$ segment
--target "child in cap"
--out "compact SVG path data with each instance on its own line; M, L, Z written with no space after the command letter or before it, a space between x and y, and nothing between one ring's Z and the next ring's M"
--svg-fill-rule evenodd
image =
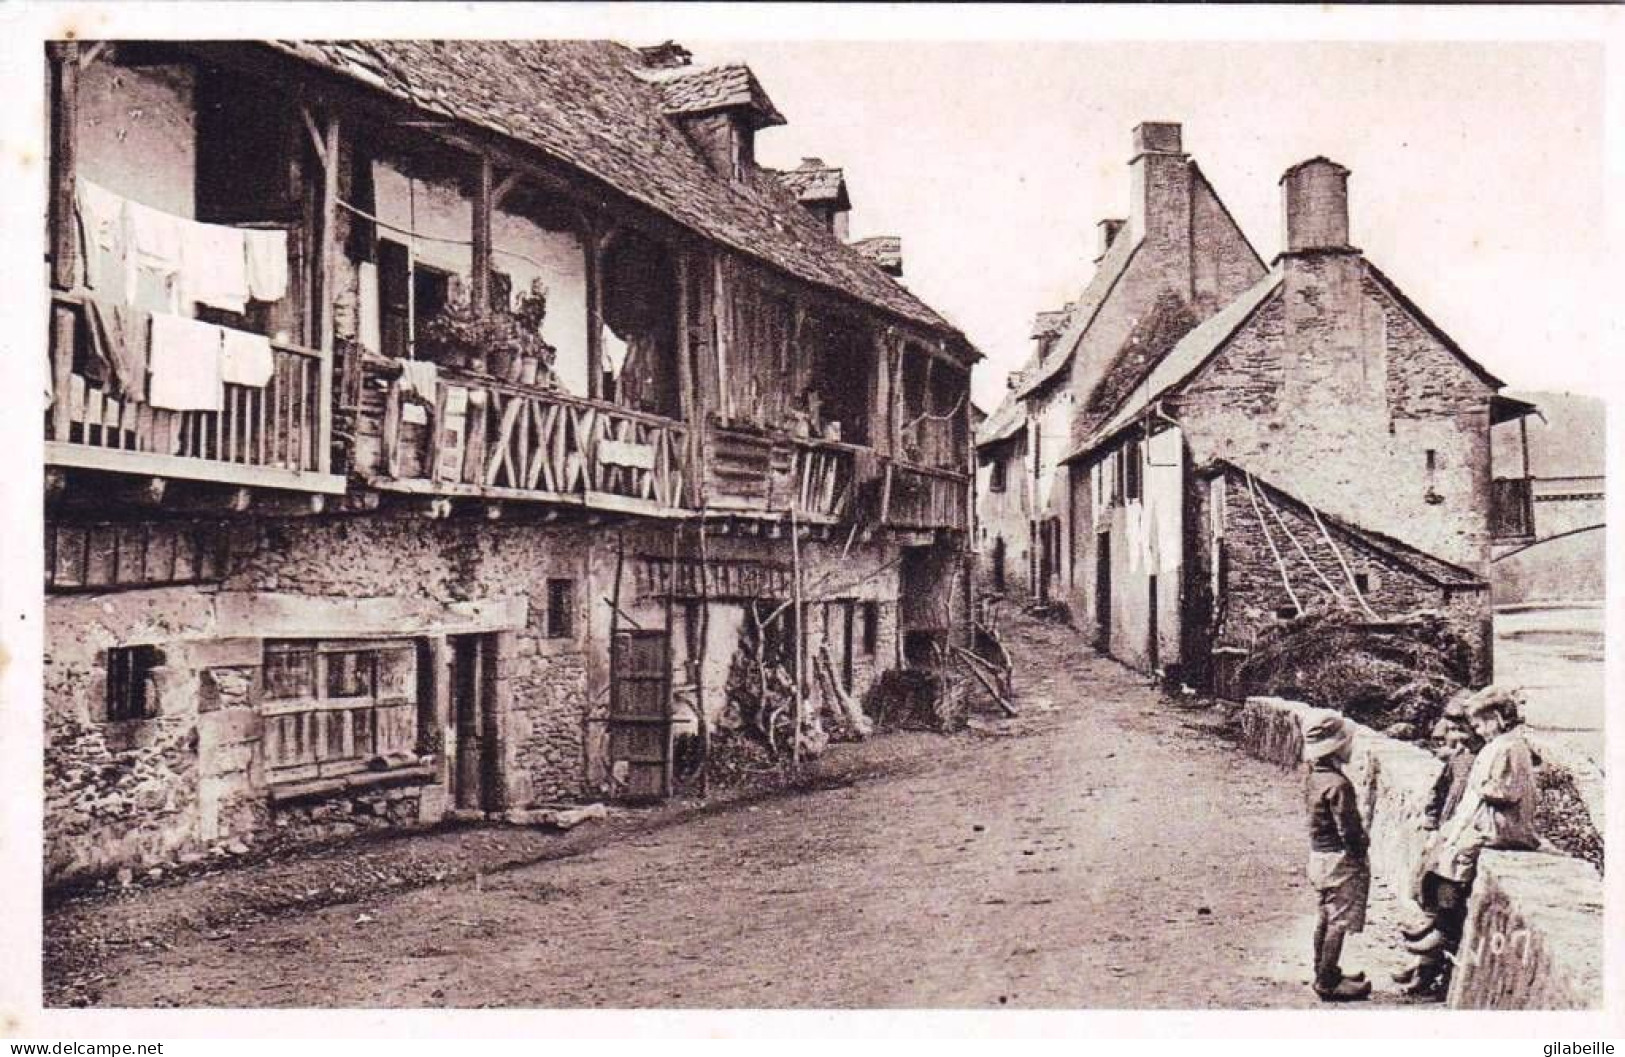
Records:
M1349 724L1339 713L1325 713L1310 723L1304 733L1304 755L1310 766L1306 787L1311 845L1307 876L1318 893L1318 913L1314 941L1314 991L1324 1001L1356 1001L1368 998L1372 987L1362 974L1344 975L1340 963L1345 937L1364 928L1370 881L1370 868L1367 856L1368 841L1352 784L1341 769L1351 756L1353 737Z

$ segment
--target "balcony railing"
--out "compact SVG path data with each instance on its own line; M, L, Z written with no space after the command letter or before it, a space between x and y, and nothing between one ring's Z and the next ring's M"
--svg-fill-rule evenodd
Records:
M1496 540L1520 540L1532 538L1534 534L1533 498L1532 478L1504 478L1492 480L1491 503L1491 520L1492 538Z
M687 431L681 422L567 394L446 372L437 378L433 400L408 393L399 379L390 383L384 400L379 459L369 476L373 485L388 490L508 499L582 503L588 506L650 514L672 513L687 505L690 483Z
M225 383L220 411L178 411L155 407L131 393L116 397L75 368L86 361L79 343L85 339L84 304L71 294L53 294L51 405L45 423L47 464L222 483L335 493L343 491L343 479L325 472L324 427L331 413L330 395L322 383L326 374L322 353L288 344L273 343L274 370L270 381L260 389Z
M886 466L881 505L881 522L898 528L967 530L969 526L967 475L951 471L891 462Z

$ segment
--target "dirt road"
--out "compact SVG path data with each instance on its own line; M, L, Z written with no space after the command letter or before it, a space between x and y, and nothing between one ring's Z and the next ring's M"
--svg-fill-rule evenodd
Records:
M772 799L633 833L566 858L313 911L291 912L234 931L178 931L165 949L118 948L103 966L99 1004L122 1006L1069 1007L1285 1007L1316 1005L1306 983L1311 897L1301 877L1304 842L1298 779L1240 754L1214 735L1207 713L1177 710L1123 668L1094 657L1065 629L1032 625L1017 646L1024 716L997 732L909 740L913 763L849 785ZM1353 962L1373 953L1389 939L1375 929L1353 947Z

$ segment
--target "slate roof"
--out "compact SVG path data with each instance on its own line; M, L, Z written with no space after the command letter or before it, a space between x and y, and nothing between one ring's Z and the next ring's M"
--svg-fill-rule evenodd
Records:
M751 112L755 128L786 124L786 119L776 109L748 66L741 64L724 64L704 67L673 67L645 71L642 76L660 85L667 113L693 115L744 106Z
M1329 530L1353 539L1394 563L1403 565L1437 586L1457 588L1484 588L1488 582L1469 569L1444 560L1408 544L1313 507L1285 490L1255 474L1251 474L1254 481L1271 502L1303 516L1312 518L1311 510L1317 512ZM1248 469L1230 460L1221 458L1214 460L1199 470L1200 475L1210 476L1225 472L1246 476L1251 473Z
M1066 326L1054 344L1049 355L1026 377L1018 390L1018 396L1030 396L1060 374L1070 362L1076 346L1137 252L1139 242L1119 237L1108 250L1085 289L1068 314Z
M1010 391L977 431L974 444L978 449L1000 442L1016 435L1027 423L1026 404Z
M1087 454L1120 431L1171 389L1183 383L1197 370L1275 293L1282 280L1281 272L1271 273L1186 334L1154 365L1141 383L1132 389L1117 407L1108 409L1109 418L1082 434L1082 440L1069 455L1068 460Z
M841 293L943 335L971 357L980 356L960 331L835 236L790 197L770 175L735 182L716 175L668 115L662 87L635 74L641 59L635 50L606 41L449 41L375 40L360 42L272 42L269 47L412 103L424 110L482 127L543 151L728 248L779 269L800 280Z
M777 178L800 202L816 204L831 203L838 210L851 208L842 168L827 165L819 158L805 158L795 169L775 172Z

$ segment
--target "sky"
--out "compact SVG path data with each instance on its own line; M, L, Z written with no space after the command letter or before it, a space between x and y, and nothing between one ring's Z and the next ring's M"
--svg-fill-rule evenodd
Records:
M1031 317L1075 297L1092 273L1098 219L1127 215L1131 129L1141 120L1180 121L1190 153L1267 262L1280 248L1279 174L1297 161L1323 154L1349 168L1352 240L1466 350L1515 389L1592 390L1605 366L1613 299L1605 219L1603 51L1589 43L751 42L686 42L700 62L745 60L789 123L758 135L758 160L781 169L812 155L844 168L852 201L851 236L901 235L907 285L964 330L987 357L973 381L977 403L991 411L1005 391L1005 375L1029 356Z

